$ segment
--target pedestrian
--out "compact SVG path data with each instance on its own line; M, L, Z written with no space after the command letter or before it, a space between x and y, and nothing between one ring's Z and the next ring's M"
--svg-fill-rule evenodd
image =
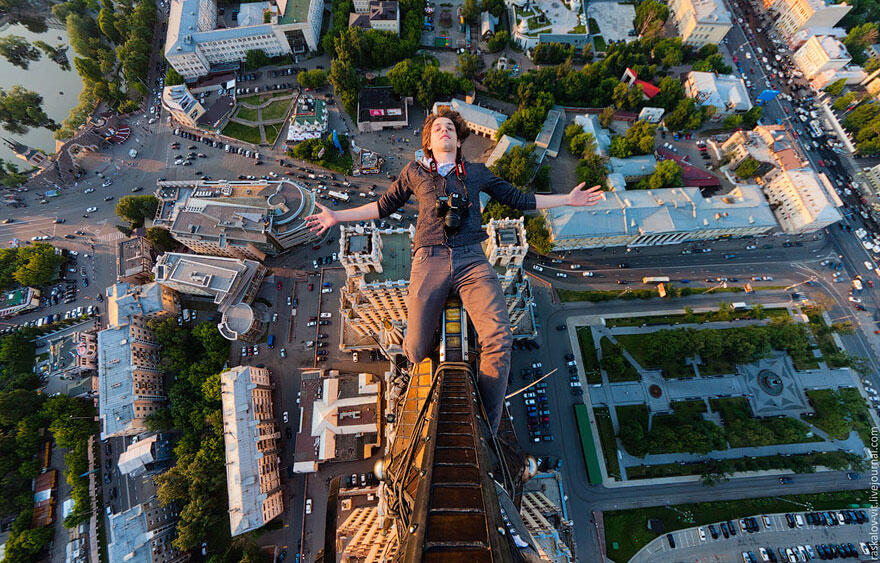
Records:
M500 202L518 209L542 209L565 206L593 206L603 198L599 185L585 191L583 182L566 194L525 194L509 183L496 177L482 164L466 162L461 155L461 143L470 133L460 113L444 108L427 116L422 136L423 160L408 163L386 193L376 201L351 209L335 211L316 203L321 212L306 218L308 227L319 236L338 223L376 220L387 217L403 206L410 197L417 198L419 210L413 241L413 254L407 303L407 329L404 339L404 353L414 365L430 354L440 314L449 294L456 290L475 327L482 350L480 361L478 383L492 433L496 432L499 425L509 373L512 338L506 303L498 278L479 244L487 238L481 226L479 194L485 192Z

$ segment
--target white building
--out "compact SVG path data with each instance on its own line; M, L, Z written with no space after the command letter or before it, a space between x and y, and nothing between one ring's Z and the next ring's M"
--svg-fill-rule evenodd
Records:
M738 237L763 234L775 228L777 224L769 205L758 187L737 187L727 194L703 198L699 188L694 187L607 192L603 201L587 209L564 207L544 211L554 250L569 250L615 246L633 247L675 244L692 241L711 240L722 237Z
M734 113L741 113L750 110L752 106L744 80L733 75L720 75L708 72L692 71L688 73L684 86L685 95L695 100L699 105L704 106L710 105L716 107L716 112L711 118L716 121Z
M162 100L162 105L178 123L194 128L197 127L197 122L200 117L205 114L206 110L192 94L185 85L176 85L172 86L167 86L163 89Z
M776 28L783 37L790 38L804 27L815 28L832 28L853 8L845 2L838 3L822 0L764 0L764 6L770 13L775 22Z
M165 47L165 57L174 69L189 81L244 60L249 50L262 50L267 56L272 56L316 50L318 46L323 6L321 0L278 0L240 5L237 21L218 21L218 12L216 0L171 0Z
M670 0L669 7L683 42L698 48L710 43L719 45L732 26L731 16L721 0Z
M852 59L843 43L835 37L826 35L822 36L813 35L799 48L792 55L792 60L807 80L811 80L817 75L826 71L843 69Z
M777 169L764 176L764 192L783 231L792 234L798 234L812 232L822 229L838 221L842 218L833 201L827 195L834 192L833 186L824 174L817 174L812 168L804 168L788 170Z

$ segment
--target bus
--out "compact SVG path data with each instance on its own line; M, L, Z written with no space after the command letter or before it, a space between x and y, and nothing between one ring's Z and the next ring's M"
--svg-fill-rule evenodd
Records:
M654 276L652 277L643 277L642 284L657 283L668 283L671 279L667 276Z
M351 199L347 193L330 190L328 191L328 195L333 198L346 202L347 202Z
M808 123L808 127L811 133L814 138L822 138L825 134L820 125L818 121L814 119Z

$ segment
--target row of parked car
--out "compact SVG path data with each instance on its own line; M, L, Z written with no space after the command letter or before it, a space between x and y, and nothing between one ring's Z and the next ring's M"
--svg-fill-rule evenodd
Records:
M532 442L553 441L553 435L550 429L550 413L547 395L548 381L540 381L523 393L523 399L526 411L529 438ZM542 362L533 362L529 368L524 368L522 374L530 379L539 379L544 376Z

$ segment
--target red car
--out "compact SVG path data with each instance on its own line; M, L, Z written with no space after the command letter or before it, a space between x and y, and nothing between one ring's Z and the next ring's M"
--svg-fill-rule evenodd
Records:
M313 283L310 282L308 285L308 291L312 291L313 289Z
M282 283L283 282L279 281L277 283L277 289L280 290L282 289Z

